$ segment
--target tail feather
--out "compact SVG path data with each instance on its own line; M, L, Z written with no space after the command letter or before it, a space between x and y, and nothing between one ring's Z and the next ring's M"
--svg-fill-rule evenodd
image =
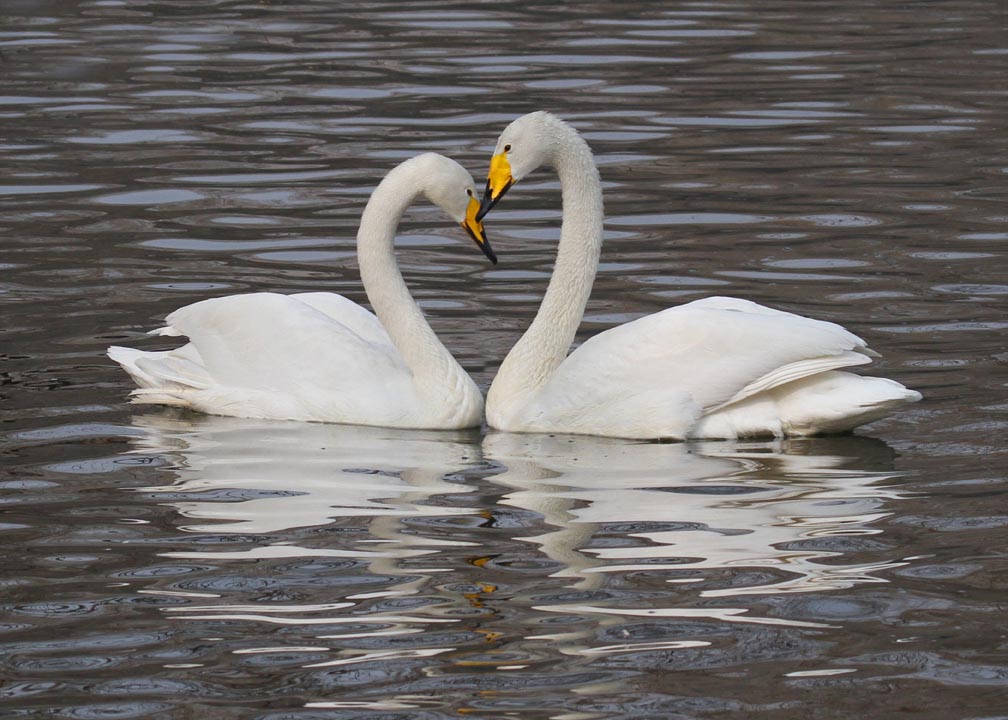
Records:
M191 360L171 353L146 353L137 358L135 364L142 371L158 380L160 385L168 384L194 389L206 389L212 385L212 380L204 368Z
M176 390L153 388L137 388L130 393L131 402L135 404L150 404L165 405L184 408L195 409L193 402L187 396L192 392L181 388Z
M861 352L853 351L844 351L836 354L802 360L785 365L770 372L745 386L730 399L712 410L718 410L732 405L755 395L795 382L804 378L822 375L830 371L840 368L871 363L871 358Z
M922 399L920 393L908 389L896 381L883 378L859 376L849 373L837 372L826 374L803 394L798 391L781 398L780 403L785 415L790 421L790 434L810 435L845 432L888 415L897 407Z
M169 325L164 327L155 329L147 332L146 334L152 336L162 336L179 337L183 336L183 333L172 326Z
M812 435L846 432L866 423L882 418L901 405L920 400L922 395L892 380L857 375L847 372L832 370L774 387L704 416L690 433L692 437L725 438L761 436Z
M195 348L189 344L175 350L162 352L147 352L125 347L113 346L106 351L110 358L120 364L138 386L131 394L132 403L161 404L183 407L193 407L191 400L196 393L210 388L214 382L206 371Z
M140 388L146 388L155 387L157 383L156 379L137 366L136 362L142 355L147 354L142 351L131 348L119 346L110 346L107 351L107 355L121 366L130 376Z

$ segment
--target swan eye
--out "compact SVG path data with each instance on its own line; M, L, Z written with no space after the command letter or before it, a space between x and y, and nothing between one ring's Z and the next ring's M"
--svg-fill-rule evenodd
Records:
M473 197L473 192L471 188L467 188L466 191L466 192L469 197Z
M504 148L504 152L508 152L510 151L512 146L510 144L506 144Z

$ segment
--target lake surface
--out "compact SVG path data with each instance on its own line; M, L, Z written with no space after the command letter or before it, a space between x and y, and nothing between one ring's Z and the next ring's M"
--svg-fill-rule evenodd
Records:
M1008 239L1008 23L1003 2L809 3L328 3L6 0L0 10L0 455L0 715L13 718L669 718L1008 718L1008 372L1005 244ZM460 160L481 183L497 136L511 118L546 108L576 124L595 151L606 190L607 236L598 280L578 339L666 306L721 293L840 323L864 337L884 358L868 370L922 391L924 400L849 436L776 442L662 444L483 432L430 433L205 417L127 404L130 381L103 353L110 343L163 349L170 339L146 337L173 308L208 297L252 291L336 291L362 303L353 240L365 199L387 169L413 154L434 149ZM399 262L437 332L483 388L533 314L551 268L560 219L557 178L543 169L512 190L486 223L501 264L491 267L461 230L428 205L409 211L400 238Z

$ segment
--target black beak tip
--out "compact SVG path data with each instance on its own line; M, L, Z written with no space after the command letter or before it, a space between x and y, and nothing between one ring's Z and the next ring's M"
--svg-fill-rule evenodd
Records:
M498 259L487 238L485 232L484 232L482 240L477 242L480 248L486 257L490 260L492 264L497 265Z
M476 215L476 220L481 221L486 214L501 200L507 191L511 188L514 183L512 178L502 187L496 197L492 197L489 180L478 211Z
M489 243L484 230L482 237L478 236L468 224L462 223L463 227L487 258L496 266L498 260L496 255Z
M475 217L477 222L481 222L487 213L493 208L496 203L496 201L491 198L489 193L484 195L478 211Z

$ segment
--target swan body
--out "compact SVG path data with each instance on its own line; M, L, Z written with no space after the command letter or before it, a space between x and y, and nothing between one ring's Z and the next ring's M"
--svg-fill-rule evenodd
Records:
M555 432L631 438L723 438L800 435L843 432L884 415L903 403L919 400L921 395L891 380L859 376L841 369L868 363L876 356L861 339L837 325L761 306L750 301L723 297L706 298L646 316L596 335L568 355L594 280L601 248L603 211L600 179L590 149L574 128L549 113L536 112L518 118L507 127L498 140L480 213L481 219L513 184L544 163L555 168L560 177L563 197L563 222L555 269L535 320L504 360L486 398L487 423L494 429L517 432Z
M430 153L409 159L388 173L372 194L363 214L358 234L358 259L363 283L376 315L339 294L318 292L289 295L258 293L209 299L178 309L166 317L167 326L152 334L187 337L190 342L175 350L151 353L124 347L110 347L107 354L124 368L139 386L132 394L132 402L174 405L216 415L341 423L405 428L456 429L480 425L484 402L477 386L438 340L408 290L394 259L393 239L400 217L420 192L463 225L491 260L495 260L476 215L472 176L459 165L446 157Z

